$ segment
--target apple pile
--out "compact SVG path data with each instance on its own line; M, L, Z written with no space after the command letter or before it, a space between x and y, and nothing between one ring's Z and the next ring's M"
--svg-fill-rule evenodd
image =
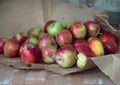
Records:
M57 63L60 67L67 68L68 68L72 67L76 65L80 68L84 68L89 58L96 57L98 57L109 54L115 54L117 51L117 44L115 36L111 33L107 32L101 32L101 28L99 24L94 21L87 21L83 23L81 22L70 22L63 26L63 24L57 21L53 20L50 20L46 22L43 29L40 27L36 27L30 28L27 32L23 32L17 33L14 35L9 39L0 38L0 54L3 54L9 58L14 58L20 56L21 58L22 63L26 65L32 63L38 63L43 62L47 64Z

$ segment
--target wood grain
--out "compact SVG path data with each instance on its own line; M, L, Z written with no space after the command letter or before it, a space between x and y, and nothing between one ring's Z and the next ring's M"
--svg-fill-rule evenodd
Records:
M8 67L1 64L0 65L0 85L116 85L106 76L97 68L96 68L89 70L83 72L70 74L62 76L62 75L55 74L51 72L44 70L22 70L16 69L12 67Z

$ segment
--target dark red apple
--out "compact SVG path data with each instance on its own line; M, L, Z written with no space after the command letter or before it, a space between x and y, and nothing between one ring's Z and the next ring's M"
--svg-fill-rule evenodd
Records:
M18 57L19 55L19 47L20 47L18 43L14 40L13 39L9 39L9 41L8 39L4 46L4 55L10 58Z
M87 41L83 39L77 39L73 41L73 45L76 47L80 45L84 45L87 46Z
M87 30L87 36L89 37L94 36L94 37L98 35L100 31L100 26L94 21L86 21L84 24Z
M84 25L85 24L83 24L79 22L74 22L74 24L73 22L69 28L70 31L74 37L75 38L84 38L86 35L86 29Z
M50 20L48 21L47 21L44 27L44 32L47 33L48 31L48 25L49 27L51 23L52 25L52 23L57 21L53 20Z
M8 39L2 38L0 38L0 54L3 54L4 53L3 48L4 50L4 46L7 40Z
M48 46L55 46L57 49L57 44L54 38L51 36L47 34L45 34L40 38L39 38L38 42L38 46L40 50L45 47Z
M20 54L22 62L22 63L28 65L26 64L35 63L39 63L40 61L40 51L38 47L30 43L23 43L20 48Z
M74 49L73 51L73 47L70 45L65 46L65 45L61 47L60 47L55 54L55 57L54 57L57 64L62 67L64 68L68 68L73 66L76 62L76 57L77 53ZM69 47L68 48L68 46L69 46Z
M43 62L47 63L48 64L55 63L54 56L57 50L57 48L53 46L48 46L44 47L41 51L41 53Z
M18 33L14 35L13 38L14 39L21 45L21 44L25 42L28 37L26 33Z
M62 45L67 44L72 43L73 37L72 39L72 35L70 31L66 29L64 29L60 30L60 31L56 36L56 41L59 46L64 46Z
M115 36L112 34L108 32L101 34L99 37L101 40L103 44L103 46L105 50L106 53L115 54L117 51L117 46L118 48L116 41Z

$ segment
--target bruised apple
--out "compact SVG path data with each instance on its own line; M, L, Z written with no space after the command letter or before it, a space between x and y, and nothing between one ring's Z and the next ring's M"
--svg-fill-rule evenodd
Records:
M57 48L53 46L48 46L44 47L41 51L42 59L43 62L48 64L55 63L54 56L57 50Z
M67 44L72 43L73 37L72 39L72 35L70 31L66 29L64 29L60 30L60 31L56 36L56 42L57 42L59 46L64 46L62 45Z
M73 66L76 62L76 57L77 53L72 45L66 45L68 46L65 45L61 47L60 47L55 54L55 57L54 57L57 64L62 67L64 68L68 68Z

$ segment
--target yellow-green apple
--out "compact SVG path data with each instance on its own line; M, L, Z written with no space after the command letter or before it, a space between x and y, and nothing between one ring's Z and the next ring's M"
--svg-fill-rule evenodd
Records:
M33 27L29 29L28 32L29 36L32 37L38 37L40 33L42 30L42 28L40 27Z
M68 46L65 45L63 46L61 46L57 51L55 54L55 58L54 56L56 62L60 67L67 68L71 67L76 63L76 59L77 53L75 50L76 49L72 49L75 48L71 45L66 45Z
M51 36L47 34L45 34L40 38L39 38L38 42L38 46L40 50L45 47L48 46L55 46L57 49L57 44L54 38Z
M112 54L116 53L117 51L117 44L115 36L111 33L107 32L102 34L98 37L101 39L101 40L103 44L105 51L105 52L109 54L109 53Z
M100 39L96 37L90 37L88 40L88 46L90 50L94 55L95 56L103 56L104 54L104 48L102 43Z
M20 47L18 43L13 39L8 39L10 40L7 40L4 46L4 55L10 58L18 57L19 55L19 49Z
M50 20L46 22L44 28L44 32L47 33L48 31L48 29L49 25L53 23L53 22L57 22L54 20Z
M3 54L4 53L3 48L4 50L4 46L7 40L6 38L0 38L0 54Z
M59 22L56 21L56 22L51 23L48 27L48 33L50 36L54 36L55 37L60 30L63 29L63 25Z
M58 34L57 34L55 38L56 38L56 41L59 46L63 46L64 44L68 44L72 43L73 38L71 32L70 31L66 29L61 29L63 30L60 30Z
M84 38L86 35L86 29L84 25L85 24L83 24L79 22L74 22L74 24L73 22L69 28L70 31L74 37L75 38Z
M13 36L13 40L14 38L20 45L25 42L28 37L26 33L17 33Z
M77 59L76 64L77 62L77 67L79 67L81 69L85 67L87 62L89 58L91 58L91 56L89 56L87 52L81 52L77 54Z
M55 63L54 57L57 50L58 49L54 46L48 46L44 47L41 51L42 59L43 62L48 64Z
M89 37L94 36L94 37L98 35L100 31L100 27L99 24L98 24L94 21L86 21L84 24L87 30L87 36Z
M19 50L20 54L22 63L28 65L26 64L35 63L39 63L40 61L41 55L40 57L40 52L39 48L35 45L32 44L28 42L23 43L20 47L20 52Z

